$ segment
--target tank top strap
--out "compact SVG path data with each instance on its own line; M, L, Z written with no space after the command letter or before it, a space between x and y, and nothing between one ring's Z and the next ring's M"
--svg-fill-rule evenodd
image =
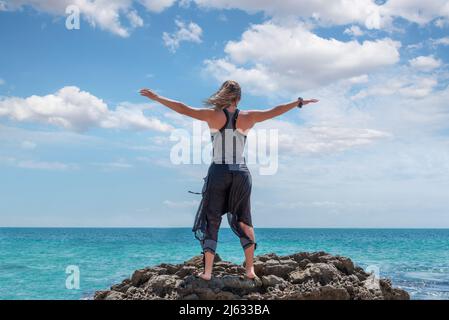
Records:
M225 125L219 130L221 131L228 128L229 129L237 130L236 129L236 123L238 116L240 110L238 109L234 110L236 111L232 113L233 115L231 120L231 113L226 109L228 108L224 108L223 111L225 114L226 118L226 122Z
M219 130L222 131L229 127L230 116L229 111L225 108L222 109L226 117L226 121L222 128Z
M233 121L233 129L235 130L237 129L236 124L239 113L240 110L238 109L236 109L234 114Z

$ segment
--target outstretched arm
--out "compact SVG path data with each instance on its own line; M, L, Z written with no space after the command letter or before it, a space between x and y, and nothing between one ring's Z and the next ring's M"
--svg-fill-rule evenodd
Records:
M214 111L213 109L201 108L194 108L187 105L181 102L160 96L155 93L151 90L147 89L142 89L140 92L141 95L158 102L166 106L176 112L196 119L204 121L208 121L212 115Z
M253 110L247 112L249 116L253 122L254 123L261 122L281 115L298 106L298 100L295 101L290 103L280 105L270 109L264 110ZM312 100L303 100L303 106L311 103L315 103L319 101L320 100L314 99L310 99Z

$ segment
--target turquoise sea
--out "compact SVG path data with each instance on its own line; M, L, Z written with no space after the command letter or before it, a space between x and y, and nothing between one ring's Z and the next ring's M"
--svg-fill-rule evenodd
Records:
M189 228L0 228L0 299L86 299L91 298L95 290L104 289L128 276L136 269L164 262L180 263L201 252L199 245ZM414 299L449 299L449 229L286 229L256 228L256 236L258 244L257 254L272 252L282 255L302 251L325 251L350 257L355 263L364 268L377 269L381 277L387 277L393 279L393 284L408 291ZM243 253L235 236L230 229L222 228L219 235L218 252L224 259L240 263L243 258ZM79 289L66 289L67 266L76 266L79 270Z

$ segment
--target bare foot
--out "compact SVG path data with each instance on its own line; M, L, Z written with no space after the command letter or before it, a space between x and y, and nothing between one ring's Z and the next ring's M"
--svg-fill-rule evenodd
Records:
M209 281L211 279L212 275L210 274L206 274L202 272L198 274L198 277L202 278L204 280Z
M246 277L250 279L255 279L257 277L254 271L254 267L250 267L252 268L246 270Z

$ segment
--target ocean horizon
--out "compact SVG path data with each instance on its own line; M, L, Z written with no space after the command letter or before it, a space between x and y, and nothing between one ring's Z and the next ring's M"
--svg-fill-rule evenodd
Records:
M202 252L189 227L100 227L1 227L0 232L0 299L90 299L96 290L105 289L131 275L134 270L162 263L181 263ZM322 251L351 258L354 263L367 270L373 270L381 278L390 278L394 286L401 288L409 292L412 299L449 299L449 228L262 228L255 228L258 245L256 255L273 252L279 255L284 255L302 251ZM222 259L241 264L244 256L238 240L229 228L224 227L220 229L217 251ZM73 267L79 269L80 279L79 288L66 288L66 281Z

